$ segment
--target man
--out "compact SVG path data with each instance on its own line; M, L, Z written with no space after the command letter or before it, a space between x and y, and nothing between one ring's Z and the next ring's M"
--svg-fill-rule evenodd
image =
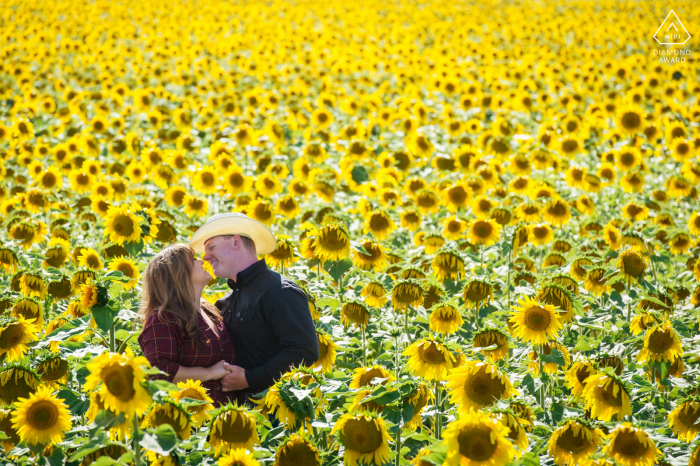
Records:
M189 245L198 253L205 252L204 260L211 264L217 277L227 278L231 291L214 304L222 311L224 323L236 346L237 362L234 366L226 365L232 372L221 380L223 391L237 391L238 404L249 403L249 397L268 388L293 366L313 364L318 358L318 340L309 309L307 296L300 287L287 277L268 269L264 259L258 260L257 254L268 254L276 249L276 238L265 225L240 213L229 213L212 216L193 236Z

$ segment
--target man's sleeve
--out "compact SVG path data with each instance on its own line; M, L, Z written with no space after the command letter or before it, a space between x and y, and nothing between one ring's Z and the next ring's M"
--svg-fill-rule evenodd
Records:
M312 365L318 358L318 340L314 324L309 310L308 299L302 291L291 286L284 286L271 301L271 305L266 311L268 324L283 349L262 366L246 370L245 377L250 387L258 387L271 385L293 366L306 365Z

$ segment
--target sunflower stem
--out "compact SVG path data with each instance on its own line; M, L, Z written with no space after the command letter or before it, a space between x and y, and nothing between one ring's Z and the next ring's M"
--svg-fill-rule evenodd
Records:
M409 318L408 313L409 315L410 306L405 309L404 316L404 329L407 339L407 346L413 341L409 332L409 328L408 324Z
M509 250L508 255L508 268L506 284L507 296L507 307L510 307L510 279L511 269L512 263L511 265L512 255L512 250Z
M544 345L540 343L539 347L539 351L538 360L540 376L541 381L540 390L540 405L543 410L545 410L545 397L544 392L545 394L544 385L544 366L542 356L544 353Z
M396 466L400 466L401 460L401 450L402 446L401 433L402 426L401 425L402 421L401 417L399 420L399 424L397 429L396 446Z
M435 400L436 398L435 406L436 410L435 417L435 435L437 440L441 440L441 429L442 425L441 408L441 391L439 381L435 379Z
M114 353L116 344L115 346L116 341L115 332L115 326L116 322L114 321L113 320L109 333L109 349L110 353Z
M134 414L133 421L133 430L134 428L133 437L134 466L141 466L141 448L139 442L139 433L138 416Z
M657 286L658 286L658 281L655 269L654 263L652 259L651 255L647 242L645 241L644 243L650 262L655 281Z
M363 367L367 367L366 348L366 334L365 327L361 327L362 343L362 353Z

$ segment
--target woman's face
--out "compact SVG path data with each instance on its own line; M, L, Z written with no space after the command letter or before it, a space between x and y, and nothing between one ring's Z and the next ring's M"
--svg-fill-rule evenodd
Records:
M192 276L193 285L197 288L203 287L210 281L212 277L208 272L204 270L203 265L203 261L195 258Z

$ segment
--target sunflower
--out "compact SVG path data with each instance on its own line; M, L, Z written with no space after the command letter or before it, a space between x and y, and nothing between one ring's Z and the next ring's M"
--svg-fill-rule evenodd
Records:
M665 361L669 362L673 361L678 357L683 354L683 349L680 340L677 335L670 322L666 322L653 326L646 331L644 346L637 356L637 360L645 363Z
M594 363L586 361L580 361L574 363L568 370L565 376L567 386L571 391L574 398L578 400L581 399L584 390L587 384L587 379L592 375L598 374Z
M48 386L53 388L57 388L67 383L70 371L70 367L68 361L59 357L53 357L53 356L43 360L37 365L37 372L41 375L40 379Z
M229 403L216 411L212 415L213 420L210 425L209 430L209 442L215 454L225 453L235 449L241 449L246 448L252 452L255 445L259 443L259 439L257 431L255 417L243 408Z
M24 273L19 280L21 293L26 296L35 297L40 300L44 300L47 293L47 286L44 280L38 274L28 273Z
M130 243L138 243L141 239L141 228L142 218L130 211L128 207L122 206L123 207L111 206L105 217L105 227L104 236L109 236L110 241L122 246L125 242Z
M604 267L597 267L589 270L585 282L585 289L589 291L594 295L599 296L605 293L610 291L610 285L607 285L608 278L605 278L606 270Z
M367 215L365 226L363 230L365 234L371 233L379 240L383 240L397 227L388 214L383 210L376 210Z
M387 258L383 246L379 243L370 239L366 239L360 243L365 252L362 251L357 248L353 248L351 252L353 264L357 267L363 270L378 270L384 268L387 262Z
M21 315L15 318L5 319L0 325L0 356L6 355L7 362L12 362L21 359L28 350L27 343L37 340L37 336L40 330L37 326L33 324L34 319L25 320Z
M80 250L80 254L78 257L78 266L85 267L96 271L103 270L104 265L100 257L98 252L91 248L84 248Z
M622 213L625 218L628 218L634 221L642 221L649 217L649 209L645 206L636 203L630 200L626 205L622 207Z
M655 464L658 457L662 454L655 444L644 431L632 426L632 424L626 422L616 427L609 435L610 440L607 446L603 449L603 453L609 458L614 459L620 466L651 466Z
M222 455L217 461L217 466L259 466L259 462L254 458L253 454L248 452L245 448L235 448Z
M209 205L207 199L202 197L199 197L187 194L183 199L184 211L185 215L192 217L202 217L206 216L209 210Z
M416 241L420 240L418 245L422 245L424 247L426 254L433 254L437 252L441 247L445 245L446 241L442 235L435 233L431 234L429 233L424 235L422 231L414 237Z
M576 466L596 452L601 445L604 434L601 430L595 428L589 422L579 419L573 419L567 421L561 426L555 430L550 439L548 446L549 452L549 457L554 457L554 463L558 466Z
M568 223L571 218L571 211L568 203L558 197L549 201L544 207L542 212L545 219L549 222L560 227Z
M106 409L112 410L117 413L124 413L129 416L145 412L151 401L149 394L141 384L145 381L146 375L141 366L151 367L149 361L143 356L135 357L129 347L124 354L118 354L106 352L87 363L87 368L90 372L83 387L84 391L89 392L96 389L101 396Z
M627 106L620 109L617 114L616 122L618 129L628 134L633 135L641 131L643 128L645 120L645 116L643 111L632 106Z
M604 373L590 375L586 380L586 385L582 393L582 397L585 403L587 409L591 410L591 417L606 422L611 420L614 414L619 422L626 415L632 415L628 390L621 381L612 375Z
M480 348L479 351L487 356L492 361L497 361L506 358L509 353L509 346L507 336L499 330L493 329L486 329L475 334L473 340L472 346L475 348ZM495 349L482 349L496 345Z
M169 205L176 207L182 206L184 203L184 199L188 194L186 189L180 186L172 186L165 190L164 195L166 203Z
M322 372L325 372L331 369L335 364L338 345L332 341L329 335L317 329L317 336L319 347L319 354L318 358L314 363L312 367L314 368L321 367Z
M217 184L219 183L219 177L214 169L210 167L203 167L192 175L191 180L193 188L203 194L215 194L218 190Z
M468 416L475 410L492 405L500 400L506 400L519 393L511 384L507 376L502 373L493 364L476 361L467 361L462 365L453 369L447 378L447 387L452 403L458 406L458 410L461 416Z
M0 269L7 273L14 273L17 269L19 262L16 254L11 248L0 247ZM58 264L59 268L62 262ZM65 257L63 260L65 261Z
M113 259L108 266L108 270L121 272L125 277L129 278L129 282L123 282L122 286L125 291L128 291L134 288L138 282L140 277L140 273L138 267L133 260L118 256Z
M321 466L321 461L318 450L312 441L308 437L308 435L303 432L299 434L293 434L284 440L278 448L276 454L276 458L274 466Z
M462 183L458 182L450 186L441 192L441 196L443 196L442 203L448 211L452 213L456 212L460 209L466 209L471 199L471 191L469 187Z
M491 413L492 418L503 425L509 428L508 438L514 446L519 447L516 451L516 456L521 457L527 450L529 443L526 430L523 426L522 420L514 415L510 410L493 410Z
M343 304L341 311L341 321L346 327L352 325L359 328L366 328L369 320L369 311L362 302L356 300L352 300Z
M325 224L319 231L312 244L316 255L322 262L340 260L346 257L350 254L350 238L344 226L338 223Z
M542 245L546 244L550 242L554 239L554 235L552 229L548 224L544 223L540 223L529 226L529 239L536 245Z
M463 290L463 301L468 308L473 309L481 306L484 301L488 302L493 299L493 285L483 279L477 279L475 278L466 283Z
M21 317L30 322L35 326L42 328L44 323L43 306L35 298L24 298L15 302L10 315L16 318Z
M657 316L650 312L643 310L633 317L630 323L630 332L636 336L650 328L662 322Z
M70 412L64 402L53 395L48 387L41 387L27 398L19 398L12 416L12 423L21 440L31 445L57 443L63 440L65 433L72 428Z
M521 247L522 247L528 243L530 235L530 227L527 225L519 225L515 230L513 234L512 244L513 254L517 255Z
M448 374L455 365L456 360L453 354L439 341L436 341L433 336L414 342L403 351L402 355L409 356L409 360L407 364L409 371L415 375L429 381L431 380L440 381L446 380Z
M444 224L442 234L446 239L450 240L455 241L459 240L468 229L468 223L461 219L456 217L449 217L444 220Z
M192 426L189 413L177 403L169 400L164 400L159 403L154 403L146 414L141 422L141 429L154 428L166 424L171 426L179 438L185 440L189 438Z
M681 232L674 235L669 241L669 247L672 254L676 255L685 253L692 245L692 241L690 236L685 233Z
M512 315L509 320L513 325L514 335L527 342L534 344L545 344L549 339L553 339L561 328L562 324L558 316L555 306L548 304L542 304L537 300L530 297L519 298L518 304L521 306L514 306Z
M558 317L562 323L568 323L574 320L574 313L573 311L574 305L572 293L567 289L560 285L555 283L547 283L538 292L534 299L538 300L542 304L555 306L558 310Z
M593 266L593 261L588 257L585 256L576 258L571 264L570 271L571 276L577 280L583 280L587 277L588 272L587 268ZM578 288L578 284L576 287Z
M551 341L541 345L540 349L536 351L531 351L528 355L531 362L528 365L528 369L532 374L534 376L540 376L540 368L537 362L541 354L550 355L553 349L557 349L561 353L564 360L564 364L560 366L557 362L545 362L543 365L543 372L546 374L556 374L560 368L565 371L570 362L570 356L566 346L556 342Z
M47 287L48 294L57 300L65 299L69 297L73 294L74 290L73 286L71 282L66 276L62 276L61 280L55 280L50 282Z
M417 428L422 428L422 418L421 413L423 410L434 397L433 393L424 382L419 382L419 383L415 390L409 394L405 402L413 408L413 415L410 420L405 421L403 428L413 431Z
M389 442L393 440L388 433L385 421L374 412L363 412L361 413L349 413L341 416L330 433L337 434L339 440L345 448L344 461L346 466L369 465L381 466L390 459Z
M375 378L384 379L381 383L383 385L395 379L395 377L381 365L376 364L368 367L360 367L355 369L353 377L349 385L349 388L357 389L371 385Z
M458 309L447 303L443 303L433 307L430 316L430 321L429 326L432 331L445 335L450 335L456 333L462 326L464 321Z
M4 432L8 438L0 441L1 444L6 453L16 446L21 440L16 430L12 424L12 415L15 410L4 409L0 409L0 431Z
M489 246L497 241L501 232L501 225L492 219L481 219L471 222L469 228L469 242L476 245L480 245Z
M440 249L432 261L432 268L437 279L441 281L448 279L455 281L459 280L459 276L464 276L465 272L464 261L457 253L449 249Z
M421 213L416 209L412 208L408 208L401 211L399 215L400 219L400 225L409 231L415 231L420 228L422 220Z
M191 417L191 423L195 428L200 426L211 419L210 411L213 409L212 406L213 400L208 396L207 391L202 385L202 381L190 379L186 381L177 383L177 387L181 389L177 391L170 391L169 394L176 403L180 403L187 399L202 401L205 403L192 406L186 408Z
M394 310L398 313L406 312L409 307L419 306L423 304L423 289L417 281L413 279L406 279L396 282L392 291L392 303Z
M361 295L369 306L379 309L383 307L388 300L387 296L388 294L381 282L373 281L366 284L361 291Z
M668 416L669 425L673 430L673 434L678 436L679 440L691 443L700 431L700 425L697 420L700 419L700 402L696 399L688 399L677 406Z
M462 417L450 423L444 433L443 440L447 447L447 455L443 464L447 466L505 466L514 459L515 451L508 437L509 429L502 423L498 422L482 411L472 411L467 413Z

